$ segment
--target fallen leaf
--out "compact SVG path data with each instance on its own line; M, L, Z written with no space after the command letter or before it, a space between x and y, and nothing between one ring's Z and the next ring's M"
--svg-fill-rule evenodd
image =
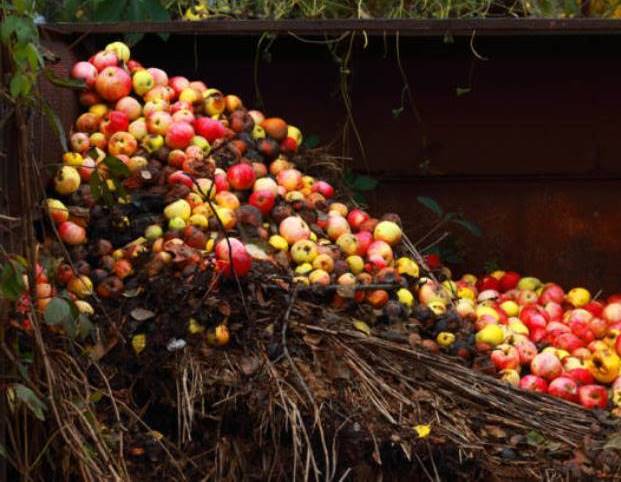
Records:
M250 256L255 259L260 260L265 260L269 259L269 257L263 249L258 246L250 243L245 245L247 251Z
M418 436L418 438L424 438L428 437L431 432L431 426L428 424L422 424L414 426L414 430L415 430Z
M496 438L505 438L507 435L506 431L505 431L499 427L494 425L485 425L485 430L491 435Z
M135 288L126 290L123 292L123 296L127 298L133 298L139 295L143 290L141 286Z
M130 313L130 314L135 320L140 321L144 321L152 318L155 317L155 313L149 310L142 308L134 308Z
M139 334L132 337L132 346L136 354L140 354L144 349L146 346L146 335L144 334Z
M617 449L621 450L621 433L613 433L607 440L604 446L604 449Z
M371 329L364 321L358 320L354 320L352 323L355 329L369 336L371 335Z

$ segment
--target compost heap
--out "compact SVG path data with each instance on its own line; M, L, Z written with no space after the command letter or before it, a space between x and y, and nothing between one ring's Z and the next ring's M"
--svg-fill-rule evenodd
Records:
M54 179L45 205L51 221L42 253L47 268L38 272L35 307L47 324L46 337L62 340L69 334L84 351L50 359L62 374L83 367L85 377L71 386L71 375L57 379L62 397L87 397L103 438L68 409L61 413L80 427L84 443L95 443L102 464L89 461L92 481L110 477L245 480L279 479L370 480L381 476L398 480L436 479L593 477L614 473L621 465L611 433L618 424L611 412L621 400L619 369L621 304L619 296L601 304L580 287L565 293L560 286L510 272L497 272L479 279L469 274L454 283L447 268L427 265L401 231L399 216L391 213L377 219L350 203L326 181L313 176L321 153L303 149L301 131L284 120L245 108L240 98L155 68L144 69L121 42L114 42L86 62L77 63L70 74L87 84L79 99L89 109L77 119L70 136L71 147ZM22 333L29 333L30 305L25 294L16 308L14 323Z

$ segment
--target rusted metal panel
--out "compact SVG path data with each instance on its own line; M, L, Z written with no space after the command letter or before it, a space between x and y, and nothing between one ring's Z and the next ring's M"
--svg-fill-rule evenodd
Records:
M463 19L380 19L332 19L238 20L210 20L195 22L176 21L172 22L64 23L48 24L45 28L59 32L74 33L168 32L173 33L209 35L239 35L260 34L267 31L280 33L293 32L300 34L338 34L348 31L378 35L399 33L406 36L441 36L449 33L457 35L503 35L572 34L621 34L621 24L617 20L587 18L579 19L507 18Z
M607 294L621 289L621 264L616 261L621 258L621 203L619 196L621 181L615 180L583 181L544 181L524 180L516 183L510 179L470 180L466 182L449 182L426 180L419 182L413 180L381 183L379 191L373 197L374 204L382 209L401 213L407 231L415 238L426 232L434 223L434 217L416 202L416 196L430 196L448 211L464 212L465 218L476 221L483 231L483 238L476 238L457 226L450 228L462 241L465 264L455 266L457 272L470 270L480 274L487 262L496 262L500 266L540 277L545 281L554 280L568 287L581 285L593 290L603 289Z

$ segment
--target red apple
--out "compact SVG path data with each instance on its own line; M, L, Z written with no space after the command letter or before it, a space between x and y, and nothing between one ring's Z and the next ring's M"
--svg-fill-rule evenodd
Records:
M602 314L603 318L611 324L613 323L617 323L621 322L621 302L615 302L607 305L603 310Z
M98 72L102 71L106 68L112 66L117 66L119 61L118 57L111 51L100 51L88 60L89 62L94 65Z
M565 324L561 322L557 321L550 321L546 326L546 332L549 336L549 340L553 340L557 337L562 334L567 334L571 333L570 328Z
M532 341L528 339L523 339L514 344L518 352L521 365L529 365L538 353L536 345Z
M279 234L284 238L285 238L290 245L297 241L309 238L311 233L310 229L305 221L300 216L288 216L279 224Z
M74 152L83 153L89 149L90 145L90 140L89 135L83 132L76 132L71 135L70 140L71 147Z
M607 321L601 318L592 318L588 324L589 330L593 333L596 338L601 339L607 334L608 330L608 325Z
M213 143L216 140L225 137L227 131L223 124L219 121L208 117L199 117L194 122L194 127L198 135L200 135L206 139L209 143Z
M506 292L515 289L521 277L517 272L508 271L500 278L499 283L499 290L502 292Z
M524 323L530 328L545 328L547 325L549 320L547 312L539 306L535 305L527 305L522 308L519 316L520 320Z
M152 76L156 86L166 86L169 81L168 76L166 72L158 68L148 68L147 70Z
M255 175L254 170L250 164L244 163L239 163L230 167L227 172L227 179L231 187L235 190L243 190L250 189L253 185L255 181Z
M604 305L600 301L594 300L586 304L583 308L591 313L593 316L598 317L602 317L604 309Z
M566 375L574 380L579 386L593 384L594 382L594 378L590 371L586 368L580 367L570 369L570 370L566 372Z
M107 113L102 120L100 126L100 131L107 137L111 137L114 133L123 131L127 131L129 126L129 120L127 116L124 112L114 110Z
M229 183L227 179L227 176L223 174L217 174L214 176L214 180L216 191L216 193L229 190Z
M536 304L538 299L537 295L534 291L526 289L521 289L523 290L519 290L516 301L521 305L525 305Z
M86 239L86 232L84 228L76 224L71 221L65 221L58 225L58 232L60 237L64 243L71 245L78 245L84 243Z
M122 155L130 156L137 150L137 141L132 135L127 132L120 131L114 133L110 138L108 144L108 152L112 155L118 157Z
M609 304L621 302L621 293L617 293L609 296L606 301L608 305Z
M187 78L180 76L175 76L169 79L168 85L173 88L177 96L185 89L189 87L190 82Z
M82 132L91 133L95 132L99 128L100 122L100 118L94 114L89 112L87 112L80 115L77 119L75 124L77 130Z
M173 122L166 134L166 144L172 149L185 149L190 143L195 134L194 129L191 125L185 122Z
M259 190L252 193L249 198L249 204L259 209L263 215L269 214L275 203L275 195L272 191L268 190Z
M94 90L87 89L80 92L79 97L79 101L81 105L89 107L102 102L101 98Z
M509 369L517 369L520 364L520 355L517 348L508 344L500 344L491 352L491 360L498 371Z
M242 242L235 238L226 238L219 241L215 247L215 254L225 275L230 276L234 273L241 277L245 276L250 270L252 266L252 259ZM232 264L233 269L230 268Z
M538 392L541 393L547 393L548 387L547 381L540 377L535 375L530 374L522 377L519 384L520 388L525 390Z
M370 218L369 214L362 210L363 209L355 208L349 212L347 216L347 220L351 227L354 232L359 231L361 224Z
M354 234L358 241L358 246L356 254L360 256L366 256L368 249L370 245L373 241L373 234L368 231L361 231Z
M565 297L565 293L562 287L557 284L553 283L547 283L543 288L541 293L539 297L539 304L545 305L549 302L562 303Z
M92 64L88 62L82 61L75 64L72 69L70 74L72 78L82 80L85 82L86 86L90 88L94 86L97 76L98 72L96 67Z
M580 404L587 409L605 409L608 403L608 394L606 388L600 385L591 384L581 386L578 390L578 396Z
M167 180L169 184L182 184L190 188L194 187L194 183L192 179L188 174L181 170L177 170L170 174Z
M115 102L121 98L129 95L131 91L131 79L128 73L118 67L110 66L105 68L98 74L95 85L97 93L104 99L110 102Z
M476 286L479 292L487 290L492 290L499 291L500 285L499 280L493 276L487 275L477 281Z
M142 105L134 97L127 96L118 100L115 106L115 110L125 113L130 121L134 121L140 117L142 113Z
M570 353L572 353L577 349L585 346L585 342L573 333L564 332L558 335L555 340L554 345L556 347L567 351Z
M326 199L330 199L334 194L334 188L328 183L324 181L320 180L320 181L315 182L311 188L312 192L318 192L323 195Z
M561 321L563 316L564 311L561 304L551 301L544 305L544 308L548 315L550 321Z
M146 120L147 129L149 133L153 134L162 135L166 135L173 122L172 116L168 112L164 111L155 111L147 115Z
M559 376L562 372L562 365L559 359L553 354L548 352L546 353L540 353L535 356L531 363L531 373L547 380L551 380Z
M578 387L576 382L571 378L564 376L560 376L550 382L548 389L548 393L553 396L567 400L573 402L577 402L578 398Z

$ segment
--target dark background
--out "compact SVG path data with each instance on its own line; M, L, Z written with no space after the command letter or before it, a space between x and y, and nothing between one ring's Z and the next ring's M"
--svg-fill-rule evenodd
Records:
M455 37L450 43L441 35L428 37L402 37L399 42L401 63L409 81L422 122L418 122L408 104L397 118L392 111L400 106L403 80L397 63L395 35L369 37L366 49L359 33L351 61L351 90L353 113L366 150L366 163L354 142L344 148L353 157L352 168L380 179L379 189L367 197L375 214L393 210L402 216L408 235L417 240L432 224L433 216L415 200L418 195L433 197L448 211L462 212L482 228L483 237L476 238L457 226L454 230L463 248L464 263L453 267L459 273L470 270L480 272L488 262L570 286L579 285L609 293L621 286L621 117L621 36L580 35ZM346 116L339 89L339 67L325 45L308 44L282 33L269 48L269 61L260 56L257 80L266 113L282 117L301 128L305 135L317 135L323 145L335 140L334 154L343 152L340 133ZM241 97L247 105L255 105L254 66L259 36L208 36L172 35L166 43L154 35L149 35L133 49L133 56L147 66L158 66L172 75L185 75ZM68 50L78 35L47 35L49 48L63 57L56 69L66 75L72 62L94 52L116 36L89 34ZM79 110L73 93L46 87L47 95L60 110L67 129ZM60 149L53 135L43 125L39 156L53 163ZM457 89L470 89L467 94L457 96Z

